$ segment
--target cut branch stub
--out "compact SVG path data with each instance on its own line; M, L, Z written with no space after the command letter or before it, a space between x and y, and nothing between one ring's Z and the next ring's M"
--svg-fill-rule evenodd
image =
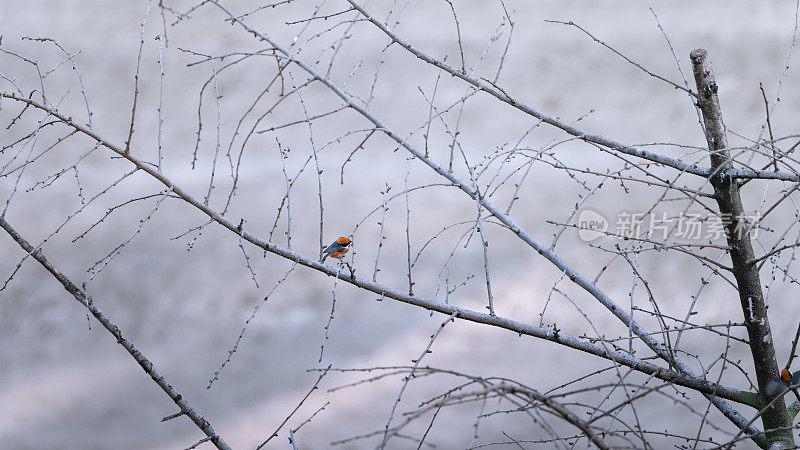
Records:
M717 173L732 167L727 146L726 132L717 94L718 90L714 75L707 60L707 51L703 49L695 49L690 53L698 94L698 105L702 112L706 137L711 155L712 170L716 169Z

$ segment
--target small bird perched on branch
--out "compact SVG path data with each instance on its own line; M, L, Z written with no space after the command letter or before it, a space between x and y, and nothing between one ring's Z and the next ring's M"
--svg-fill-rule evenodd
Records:
M797 385L800 384L800 371L798 371L793 374L784 368L781 372L781 376L769 382L766 388L766 393L771 396L777 395L783 392L787 387L793 386L792 391L800 402L800 395L797 390Z
M346 237L340 237L335 241L323 251L323 256L320 262L324 262L327 257L330 256L341 260L344 256L349 250L348 246L351 244L352 240Z

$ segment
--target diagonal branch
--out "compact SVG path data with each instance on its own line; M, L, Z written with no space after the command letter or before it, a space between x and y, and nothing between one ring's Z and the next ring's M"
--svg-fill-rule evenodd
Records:
M709 395L714 393L727 408L735 413L722 399L726 399L754 406L753 393L711 383L689 371L679 372L661 367L624 352L610 350L604 346L563 334L558 331L530 325L499 316L485 314L402 292L363 278L341 274L335 269L318 261L258 237L239 227L238 223L233 222L194 198L153 166L138 159L122 147L110 143L93 131L62 114L32 100L9 93L0 93L0 97L16 100L48 112L65 124L84 134L128 161L166 186L171 187L174 194L241 238L267 251L328 275L337 277L345 282L388 298L448 315L458 311L457 318L509 330L522 335L526 335L546 340L601 357L632 368L638 371ZM650 342L655 341L637 324L634 329ZM514 224L513 230L523 238L534 239ZM569 268L568 276L575 276L577 280L587 281ZM617 305L613 305L621 314L626 315ZM742 424L747 423L744 417L739 416ZM593 291L604 295L594 286ZM493 212L498 209L489 203ZM558 259L553 253L546 253Z
M179 392L158 372L154 366L134 345L130 340L123 335L121 330L94 304L91 298L86 297L83 291L74 284L48 261L40 249L36 249L26 240L6 221L4 217L0 216L0 226L27 252L52 274L77 301L86 307L99 322L108 330L154 381L175 403L180 409L180 414L185 414L204 432L207 437L218 449L225 450L231 449L201 414L192 408Z
M680 171L708 178L714 173L712 169L684 162L680 160L627 145L601 135L592 134L571 125L521 102L507 93L500 87L483 79L476 78L426 54L401 39L396 33L370 14L361 6L353 0L347 0L353 7L391 39L392 43L396 43L424 62L443 70L451 75L464 81L478 89L487 93L523 112L585 141L597 144L610 150L624 153L671 167ZM800 175L792 173L761 170L727 168L723 174L729 177L740 178L776 179L790 181L800 181ZM287 54L294 62L299 63L293 56ZM256 33L240 21L251 33ZM222 8L215 0L210 1L216 5ZM265 39L259 32L258 37ZM271 40L267 39L271 43L275 44Z
M672 167L680 171L704 177L708 177L711 173L711 169L689 164L679 160L624 144L603 136L589 133L542 112L514 98L498 86L485 80L473 77L466 73L428 55L402 40L399 36L380 21L371 15L361 6L353 0L347 0L353 7L391 39L392 43L396 43L423 61L443 70L451 75L464 81L478 89L487 93L521 111L583 140L597 144L612 150L617 151ZM210 1L220 7L215 0Z

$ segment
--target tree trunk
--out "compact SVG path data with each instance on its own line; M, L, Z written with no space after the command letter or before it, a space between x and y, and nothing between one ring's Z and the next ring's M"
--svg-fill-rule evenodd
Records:
M765 396L764 389L768 382L779 375L778 367L758 270L754 256L737 181L725 175L725 171L732 168L732 164L717 94L717 87L705 49L695 49L690 55L692 62L698 95L697 102L702 112L713 172L710 180L725 228L735 278L737 283L741 305L748 334L756 376L761 395ZM766 446L780 441L784 448L794 448L790 418L783 399L779 399L762 416L763 427L766 432ZM719 301L726 302L726 298Z

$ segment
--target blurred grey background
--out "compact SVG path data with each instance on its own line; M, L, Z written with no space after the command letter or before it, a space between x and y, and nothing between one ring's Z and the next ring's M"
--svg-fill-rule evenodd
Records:
M121 254L89 284L88 293L234 448L252 448L270 435L317 379L309 369L331 365L341 368L405 365L418 356L444 317L360 291L340 281L336 288L336 310L322 364L316 361L331 306L333 279L299 266L259 311L232 360L209 391L204 387L225 358L252 310L291 264L246 245L260 287L255 287L235 237L213 225L179 239L170 239L207 220L176 200L168 199ZM688 53L699 46L708 49L715 69L727 128L754 140L765 118L759 81L773 98L793 40L795 1L600 2L505 1L513 15L514 33L498 84L522 100L568 122L588 114L578 125L629 144L667 142L703 146L704 140L688 96L638 70L575 29L544 20L572 20L654 72L680 82L676 64L648 7L653 6L692 85ZM187 419L158 422L176 408L94 320L89 332L84 310L37 264L27 260L0 297L0 439L4 448L158 449L187 447L203 436ZM25 36L54 38L75 57L90 103L94 130L120 146L127 138L141 22L148 2L40 1L5 0L0 6L2 47L52 68L65 58L52 44L20 39ZM215 146L216 111L212 85L203 94L203 126L196 170L191 170L201 86L212 76L211 66L181 49L215 56L265 47L208 4L183 21L166 14L163 145L165 174L197 198L205 197ZM548 343L458 320L445 329L424 362L478 376L505 376L543 391L604 366L607 362ZM351 233L358 222L382 202L381 189L443 182L428 167L410 161L390 140L377 136L346 165L341 185L340 167L361 139L351 137L320 152L325 208L324 243ZM383 428L403 380L398 376L331 393L325 390L364 378L364 374L330 374L286 426L296 427L329 400L330 404L296 435L300 448L326 448L332 442ZM116 204L164 189L144 174L136 174L71 222L43 249L52 262L78 283L90 277L86 269L127 239L156 204L153 199L122 207L82 239L71 242ZM487 226L493 287L498 314L537 325L548 293L561 274L503 228ZM44 189L25 190L71 163L91 147L88 140L74 139L27 169L6 218L32 242L40 242L81 205L73 173ZM285 188L274 133L253 136L244 153L237 194L227 216L263 237L269 233ZM429 107L419 88L430 95L438 73L395 45L385 55L371 110L399 133L409 133L427 120ZM441 300L442 267L449 253L457 248L449 273L450 286L476 274L450 296L451 302L483 312L486 299L480 244L457 245L464 226L434 241L414 268L416 294ZM260 58L219 73L222 148L211 206L221 211L231 184L226 151L239 119L275 73L275 59ZM557 228L545 221L565 221L584 190L561 171L535 166L511 215L537 238L548 244ZM460 136L471 164L515 142L536 122L480 93L463 111ZM504 17L499 2L455 1L467 66L492 79L508 36L508 26L478 61ZM157 35L165 29L155 3L145 26L133 153L155 161L159 92ZM421 50L455 65L461 64L452 14L446 2L416 2L405 8L397 32ZM663 309L682 317L707 270L681 254L644 254L639 261ZM475 218L475 202L451 188L435 187L410 193L412 251L416 251L446 225ZM386 38L368 24L358 24L337 58L331 78L360 98L367 98ZM319 224L316 178L309 167L292 191L292 248L307 255L317 255ZM387 216L379 282L406 289L405 199L394 199ZM462 448L471 444L479 403L443 410L427 440L441 448ZM285 25L309 16L317 3L298 1L252 14L246 21L287 46L303 24ZM504 432L518 440L547 437L524 414L482 417L474 445L505 441ZM101 148L78 166L84 196L93 195L130 168ZM741 320L736 295L718 280L703 292L694 321L713 323ZM638 186L629 193L611 182L590 204L610 218L622 210L647 209L661 193ZM672 401L645 399L638 411L641 422L679 434L695 434L699 417L671 412ZM772 119L776 136L795 133L800 106L796 64L791 65ZM612 256L590 248L568 229L556 250L577 269L591 279ZM83 123L87 119L75 73L66 65L46 77L51 100L70 92L59 108ZM381 218L374 214L356 230L353 262L360 276L371 276ZM543 319L572 335L595 334L569 301L550 303ZM459 383L458 379L434 376L411 383L400 405L405 411ZM350 111L313 123L317 147L367 123ZM619 163L587 145L568 143L554 149L562 159L580 167L618 167ZM276 136L291 150L287 168L294 174L311 153L306 124L281 129ZM613 264L599 285L621 304L628 305L632 279L628 268ZM627 330L587 296L575 295L584 313L608 336L627 336ZM780 365L788 355L796 314L771 314ZM725 339L709 340L702 334L686 334L683 350L709 360L725 351ZM5 54L0 71L28 91L39 87L36 72ZM310 115L324 113L341 104L320 86L302 91ZM303 119L301 105L291 99L256 129ZM772 311L796 311L792 285L777 285L769 292ZM438 124L429 137L432 157L446 165L451 139ZM303 48L299 57L326 69L328 34ZM3 281L24 255L8 238L0 237ZM437 100L447 106L466 92L464 84L443 75ZM539 126L525 141L532 149L564 136L556 130ZM754 188L747 203L753 209L778 187ZM750 370L748 349L734 346L729 356ZM20 108L6 100L0 118L6 125ZM344 444L343 448L372 448L379 442L373 438ZM225 2L234 12L245 12L257 7L251 2ZM253 120L249 117L232 148L236 155ZM747 389L745 377L729 372L726 383ZM388 1L368 5L380 18L387 12ZM0 184L4 200L16 180L7 176ZM778 222L795 220L790 209L772 216ZM283 216L274 241L286 245ZM24 130L2 131L3 146ZM270 445L285 448L287 428ZM419 437L428 423L423 420L408 432ZM194 4L176 1L168 6L184 12ZM713 422L730 431L730 426L712 409ZM392 448L416 448L416 443L394 440ZM513 188L498 194L498 204L506 205ZM706 406L700 395L691 395L701 413ZM334 18L312 25L324 29L336 23ZM307 79L299 70L291 71L298 84ZM686 151L656 148L675 157ZM347 6L326 4L331 13ZM575 431L558 423L565 436Z

